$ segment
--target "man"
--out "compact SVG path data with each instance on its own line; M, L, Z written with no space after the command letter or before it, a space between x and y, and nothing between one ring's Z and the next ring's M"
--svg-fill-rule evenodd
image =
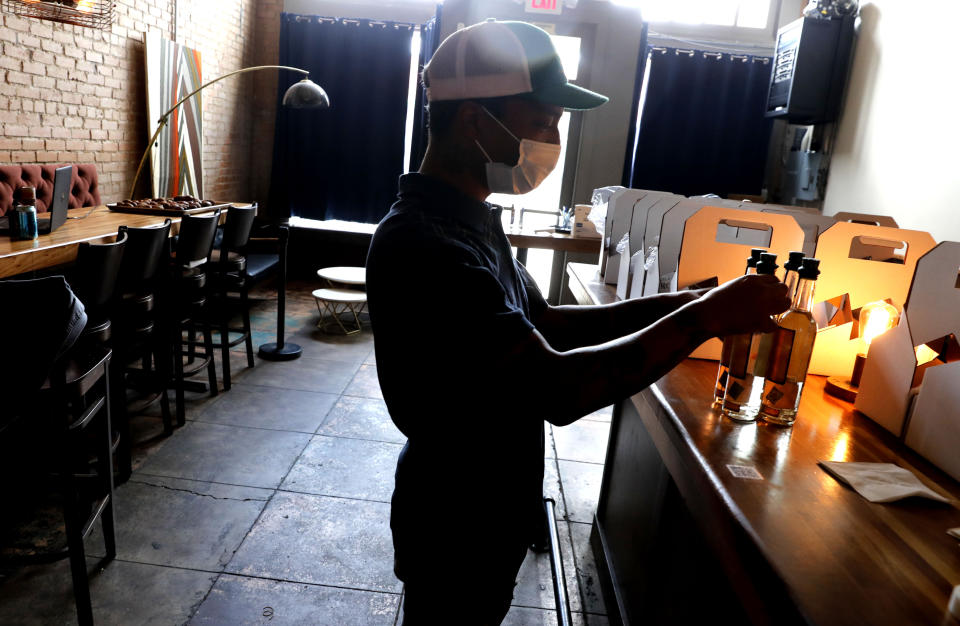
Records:
M658 379L709 337L773 329L770 316L788 308L786 289L772 277L746 276L714 290L666 294L599 307L549 307L523 266L515 261L501 226L501 209L483 202L491 192L524 193L539 184L557 162L560 139L557 124L564 109L592 109L607 98L568 83L547 33L526 23L489 21L458 31L443 42L425 70L430 118L430 141L419 173L401 176L399 198L374 234L367 263L367 284L380 384L393 421L408 438L398 461L391 516L397 576L405 582L405 624L499 624L508 610L517 573L528 547L542 537L543 421L562 426L636 392Z

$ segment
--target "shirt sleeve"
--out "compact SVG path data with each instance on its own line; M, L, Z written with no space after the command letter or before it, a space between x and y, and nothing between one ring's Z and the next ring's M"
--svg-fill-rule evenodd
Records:
M549 306L537 284L524 265L515 259L514 263L524 285L526 292L530 314L531 321L535 324L537 320L540 316Z

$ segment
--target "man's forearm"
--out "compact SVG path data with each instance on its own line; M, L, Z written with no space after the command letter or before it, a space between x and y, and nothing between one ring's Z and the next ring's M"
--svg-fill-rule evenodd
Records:
M684 306L638 331L601 344L584 347L565 352L558 352L550 346L536 353L535 362L524 369L533 388L552 388L560 380L569 382L572 393L540 395L532 394L526 399L531 405L522 409L543 415L554 424L565 425L584 415L638 392L661 377L681 361L696 347L712 335L701 326L692 307Z
M589 306L576 305L551 307L537 323L537 328L555 350L564 351L600 344L631 334L652 324L702 295L704 290L698 290L656 295L623 301L605 305Z

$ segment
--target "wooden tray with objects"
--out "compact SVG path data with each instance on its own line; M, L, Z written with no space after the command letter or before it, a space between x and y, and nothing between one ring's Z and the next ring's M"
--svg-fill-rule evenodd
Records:
M178 196L174 198L157 198L132 201L127 200L105 205L112 211L126 213L178 217L190 214L207 212L220 208L229 208L232 204L207 200L201 200L187 196Z

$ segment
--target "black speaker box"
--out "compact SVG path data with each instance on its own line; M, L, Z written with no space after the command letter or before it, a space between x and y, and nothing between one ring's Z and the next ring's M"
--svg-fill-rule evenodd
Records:
M776 55L767 99L766 116L782 118L793 124L817 124L835 121L839 114L844 89L849 72L854 40L854 16L839 19L821 19L810 17L801 18L780 29L778 33Z

